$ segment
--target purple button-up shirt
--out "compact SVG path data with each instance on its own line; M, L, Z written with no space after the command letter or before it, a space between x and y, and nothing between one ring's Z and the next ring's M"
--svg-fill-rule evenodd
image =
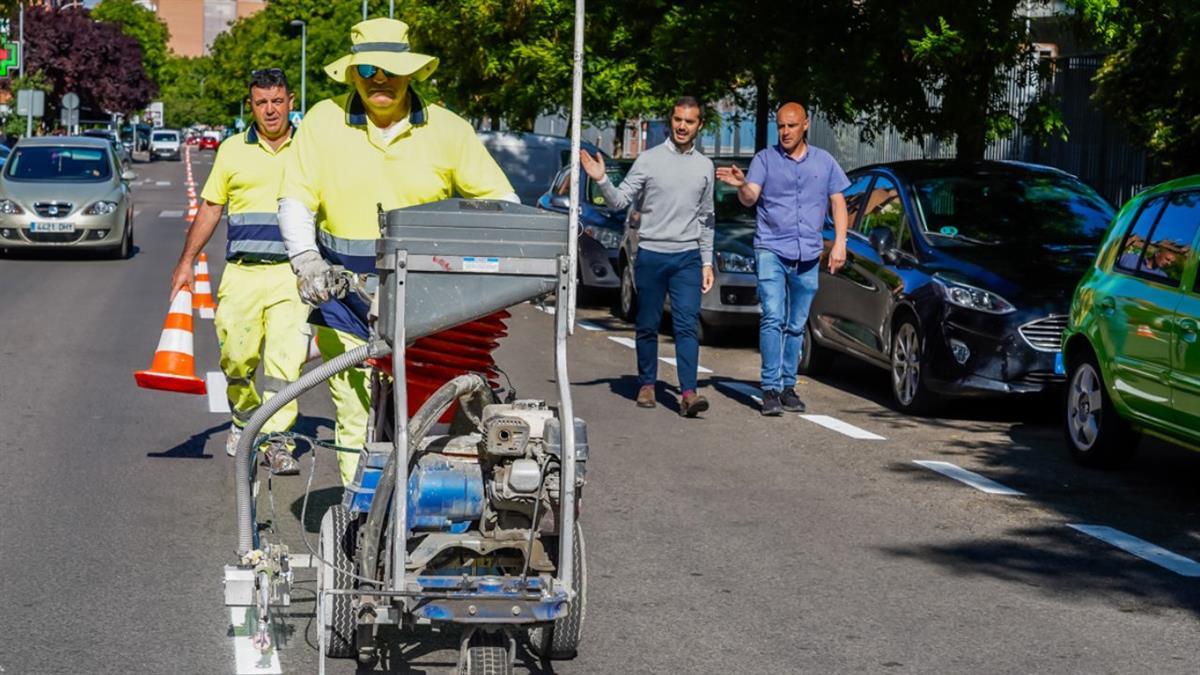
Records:
M760 196L756 206L757 224L754 247L768 250L787 260L813 261L819 257L823 248L821 231L829 208L829 200L832 195L842 193L851 183L830 153L809 144L802 159L796 160L787 155L780 144L757 152L746 175L746 181L761 186Z

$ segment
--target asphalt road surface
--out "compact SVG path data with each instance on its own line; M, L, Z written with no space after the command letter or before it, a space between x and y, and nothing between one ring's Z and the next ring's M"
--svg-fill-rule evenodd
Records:
M1061 446L1056 399L955 404L936 418L905 418L888 407L887 374L840 359L831 376L799 385L811 415L762 419L752 399L758 364L754 335L701 352L702 386L713 407L702 419L681 419L668 386L656 410L636 409L631 328L590 307L569 348L577 413L589 420L591 453L583 514L590 568L585 640L577 660L544 664L520 647L517 672L602 673L1101 673L1194 673L1200 670L1197 581L1200 455L1148 441L1132 467L1112 474L1073 467ZM223 452L228 414L210 411L209 399L135 388L131 372L148 366L166 312L169 275L183 242L184 164L160 162L136 165L136 256L123 262L53 254L0 260L0 673L315 673L314 570L300 569L293 603L276 624L277 660L250 661L222 595L222 565L234 562L233 466ZM523 397L553 397L551 310L518 306L497 357ZM391 636L379 672L452 673L457 658L455 634L425 631ZM297 551L315 540L319 514L300 522L301 477L274 480L274 529ZM302 400L301 432L329 438L333 408L320 387ZM318 452L313 500L320 507L339 498L333 459ZM197 320L197 361L202 372L218 370L212 321ZM223 240L208 246L215 279L220 277ZM204 180L212 152L195 154L197 181ZM330 662L329 673L355 672L352 662ZM674 386L674 368L664 361L659 377Z

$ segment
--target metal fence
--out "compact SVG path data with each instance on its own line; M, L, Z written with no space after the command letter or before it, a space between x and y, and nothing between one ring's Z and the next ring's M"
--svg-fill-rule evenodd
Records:
M1013 136L991 143L984 154L989 159L1026 161L1055 167L1076 175L1118 206L1144 187L1147 175L1147 158L1143 149L1131 143L1121 127L1099 110L1090 98L1095 89L1093 77L1103 60L1103 55L1083 55L1053 59L1048 81L1024 85L1015 77L1011 79L1006 95L1009 107L1017 117L1044 89L1060 100L1069 135L1067 140L1055 139L1043 140L1024 134L1019 128ZM861 141L858 126L850 124L831 125L817 112L813 117L809 132L810 142L831 152L846 169L876 163L913 159L954 158L954 143L928 138L918 141L905 139L893 129L887 129L870 142Z

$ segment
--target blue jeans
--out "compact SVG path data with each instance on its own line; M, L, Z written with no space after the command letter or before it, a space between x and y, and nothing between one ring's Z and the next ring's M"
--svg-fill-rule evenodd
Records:
M804 272L798 272L796 263L788 263L769 250L756 248L757 289L761 307L760 331L761 379L762 389L780 391L795 385L805 326L812 301L818 289L819 264L814 264Z
M673 253L661 253L639 248L634 268L638 301L636 321L636 346L639 386L652 385L657 382L658 344L658 331L661 321L665 297L669 292L676 347L677 372L681 392L696 389L699 345L697 333L701 299L702 263L700 252L696 250Z

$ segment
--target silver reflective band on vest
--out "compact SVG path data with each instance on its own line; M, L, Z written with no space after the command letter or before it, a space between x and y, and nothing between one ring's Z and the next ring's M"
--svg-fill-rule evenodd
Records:
M341 238L331 234L324 230L318 230L318 238L321 245L340 255L346 255L358 257L367 257L374 259L376 255L376 240L352 239Z
M244 212L246 213L231 214L228 216L229 224L234 226L247 225L271 225L278 226L278 218L276 212Z
M405 52L409 51L409 43L381 42L368 42L354 45L350 48L352 53L369 52Z
M259 259L286 261L288 257L286 247L278 230L278 218L276 212L246 212L228 215L229 229L228 252L231 259L236 259L244 255ZM254 234L246 233L244 229L253 227L272 228L268 236L261 232Z

